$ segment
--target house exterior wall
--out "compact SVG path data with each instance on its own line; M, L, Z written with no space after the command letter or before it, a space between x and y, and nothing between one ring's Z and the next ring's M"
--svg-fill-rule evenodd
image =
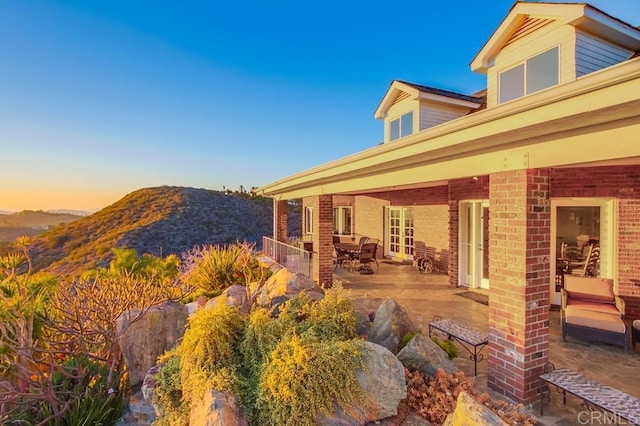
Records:
M576 77L578 77L607 67L621 62L627 59L631 56L632 52L614 45L590 34L578 30L576 33L575 54L576 59Z
M418 130L423 130L452 120L465 115L470 111L470 108L444 104L430 101L421 101L419 109L419 126Z
M550 196L554 198L590 198L599 197L616 199L614 218L616 224L615 233L614 256L616 291L626 302L626 318L640 318L640 280L640 266L640 166L605 166L603 167L593 167L558 169L549 170L550 180Z
M459 280L459 273L458 269L459 259L458 247L459 243L459 202L463 200L484 200L489 199L489 180L488 176L479 176L477 181L469 178L453 180L449 182L448 191L448 199L449 221L448 229L450 253L449 258L449 277L450 287L454 287L458 286Z
M498 76L500 72L505 71L517 65L526 59L559 45L559 85L575 80L576 76L575 65L575 28L569 25L563 25L557 21L546 26L544 31L536 31L506 46L497 54L487 72L487 108L498 106Z

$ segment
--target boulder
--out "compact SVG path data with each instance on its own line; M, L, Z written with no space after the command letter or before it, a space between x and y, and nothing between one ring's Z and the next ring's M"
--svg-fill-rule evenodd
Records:
M337 406L333 414L320 416L316 421L321 425L362 425L396 415L399 403L408 396L403 366L388 349L370 342L363 342L365 349L362 367L355 371L355 376L363 391L364 401L353 405L343 406Z
M224 290L220 295L210 300L206 303L206 307L210 308L215 306L219 303L224 301L228 306L235 306L242 312L248 313L250 307L249 305L248 290L246 286L238 285L232 285Z
M384 347L388 349L395 354L398 352L399 344L403 336L408 333L415 333L416 329L405 310L393 299L386 299L379 307L375 315L375 318L368 334L368 340Z
M175 346L176 342L183 336L188 318L187 310L182 304L174 302L165 302L156 306L151 307L145 314L136 321L132 322L140 313L139 309L125 312L118 318L116 325L116 332L119 336L118 341L129 375L129 382L131 386L141 383L150 368L156 365L157 357Z
M371 322L368 316L366 316L358 310L356 310L356 332L358 336L365 338L368 336L369 331L371 327Z
M484 405L478 402L466 392L462 391L458 396L455 410L447 416L443 426L456 426L477 425L496 426L507 425L497 414Z
M124 411L121 418L116 421L116 426L125 426L129 425L144 426L151 425L157 418L153 408L143 397L140 391L138 391L130 396L128 402L128 406Z
M156 402L155 398L156 394L156 380L155 378L158 372L159 366L155 365L148 371L142 383L141 390L144 400L148 402L153 408L156 416L161 416L162 412L159 406Z
M438 368L442 368L446 373L453 373L456 369L454 363L448 359L448 354L428 337L418 333L396 356L402 363L406 367L411 370L418 370L427 376L435 374Z
M190 412L189 421L189 425L208 426L247 426L248 424L246 420L240 411L233 397L225 393L214 390L207 390L204 394L201 402L193 405Z
M311 279L301 274L294 274L283 268L274 273L256 293L251 295L250 299L254 301L258 306L269 309L275 308L300 293L304 292L313 300L318 300L324 298L324 291Z
M375 422L373 424L381 426L431 426L430 422L418 414L406 404L406 399L398 405L398 414Z

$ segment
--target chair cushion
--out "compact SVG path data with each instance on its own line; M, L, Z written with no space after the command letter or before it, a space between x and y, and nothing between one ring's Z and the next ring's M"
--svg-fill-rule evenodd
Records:
M565 288L568 294L569 299L578 299L595 302L604 302L615 303L615 296L613 292L613 279L590 277L582 277L569 275L565 275Z
M612 314L581 309L574 309L572 310L565 310L564 314L566 322L573 325L587 327L619 333L624 333L626 329L625 325L619 315Z
M612 303L607 303L587 301L582 300L578 299L568 299L566 310L577 309L581 309L599 312L614 314L620 316L621 314L617 307Z

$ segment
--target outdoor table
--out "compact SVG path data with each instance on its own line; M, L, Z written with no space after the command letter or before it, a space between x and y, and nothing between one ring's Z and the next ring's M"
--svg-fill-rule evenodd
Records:
M349 256L350 260L349 271L352 271L353 264L357 259L360 253L361 248L359 244L353 243L336 243L334 245L335 249L345 252Z

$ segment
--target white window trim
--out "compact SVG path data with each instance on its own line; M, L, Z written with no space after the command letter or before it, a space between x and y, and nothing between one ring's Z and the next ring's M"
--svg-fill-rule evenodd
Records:
M336 209L338 210L338 235L344 235L344 236L353 234L353 210L352 206L334 206L334 214ZM351 229L347 230L349 233L345 233L344 225L342 222L343 217L342 210L347 210L347 209L351 211ZM335 214L334 219L335 221Z
M305 234L313 234L314 227L313 220L313 207L311 207L307 206L306 208L305 206Z
M497 72L497 79L496 79L498 87L497 94L497 105L505 104L522 98L535 93L555 87L561 84L561 68L562 64L561 57L561 45L557 44L540 51L521 60L513 63ZM558 67L557 71L558 73L557 77L558 83L549 87L529 93L526 90L527 72L528 68L526 64L528 60L554 49L554 48L558 48ZM500 78L502 73L507 72L521 65L524 65L523 84L524 82L524 94L508 101L500 102L500 93L501 89Z
M415 111L411 110L403 113L390 120L389 119L388 132L388 141L395 141L412 135L416 133L414 129L416 128L415 123L415 119L416 115ZM411 133L408 135L402 136L402 117L408 114L412 114L412 118L411 120L412 126ZM394 121L398 121L399 125L399 134L398 138L392 139L391 131L392 125Z

